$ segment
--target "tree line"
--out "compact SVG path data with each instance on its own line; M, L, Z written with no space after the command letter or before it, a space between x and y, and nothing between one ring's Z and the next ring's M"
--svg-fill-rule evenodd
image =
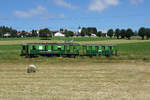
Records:
M146 36L147 41L150 37L150 28L146 28L142 27L137 31L133 31L131 28L125 29L121 29L117 28L116 30L110 29L106 32L108 33L104 33L101 31L97 31L97 29L95 28L82 28L82 30L80 34L78 35L81 36L91 36L91 34L95 34L96 36L100 37L104 36L103 37L109 36L110 38L115 37L118 39L123 39L128 38L126 39L131 39L132 36L140 36L142 40L144 40Z
M10 36L8 37L35 37L39 35L37 33L36 30L32 30L31 32L26 32L25 30L19 31L15 30L17 29L13 29L10 27L4 26L0 26L0 36L1 38L6 36L5 35L5 34L9 34Z
M129 28L129 29L126 30L124 29L119 30L121 29L117 29L113 31L113 29L108 30L107 34L111 39L114 35L114 37L117 37L117 39L121 38L122 39L126 38L129 39L133 36L137 36L137 35L141 37L141 38L143 41L146 36L147 41L150 37L150 28L146 28L142 27L137 31L133 32L133 30Z
M4 26L0 26L0 37L1 37L5 36L3 35L7 33L11 34L12 37L16 37L17 35L17 30Z
M138 34L135 32L133 32L133 30L129 28L130 29L124 30L126 29L121 29L117 28L116 30L110 29L105 33L104 33L101 31L97 31L97 29L95 28L82 28L82 30L80 34L78 35L83 36L91 36L93 34L97 35L96 36L100 37L104 36L103 37L109 36L110 38L115 37L118 39L121 39L119 38L124 39L125 38L130 39L132 35L133 36Z
M93 35L91 34L95 34L98 37L105 37L107 36L111 38L116 37L118 39L125 39L125 38L129 39L133 36L137 36L138 35L140 36L142 40L144 40L146 36L146 39L149 39L150 37L150 28L146 28L142 27L137 31L134 32L131 28L125 29L120 29L118 28L114 30L113 29L109 29L106 33L104 33L101 31L96 31L98 30L94 27L90 27L86 28L84 26L81 30L81 32L79 32L76 34L73 31L60 29L61 32L67 37L71 37L77 35L75 36L89 36L89 37ZM10 37L35 37L48 38L53 36L53 34L51 30L47 28L41 29L37 32L37 30L32 30L31 32L27 32L23 30L22 31L18 31L14 29L4 26L0 26L0 37L4 37L4 34L8 33L12 36Z
M121 29L117 28L116 30L110 29L107 31L107 34L110 38L115 37L118 39L122 39L126 38L129 39L133 36L138 35L137 32L133 32L133 30L129 28L130 29Z

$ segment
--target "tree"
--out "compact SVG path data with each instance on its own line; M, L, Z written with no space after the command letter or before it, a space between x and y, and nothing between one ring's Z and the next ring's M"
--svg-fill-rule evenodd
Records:
M146 29L143 27L142 26L139 30L138 34L142 39L143 41L144 39L145 34L146 36Z
M115 31L115 35L117 38L118 40L120 36L120 29L116 29Z
M65 31L64 33L66 37L70 37L74 36L74 32L66 30Z
M37 31L36 30L32 30L32 37L37 37L38 35Z
M145 33L146 37L148 41L150 37L150 28L147 28L146 31L146 35Z
M61 32L63 32L65 30L61 28L60 31Z
M120 32L121 39L124 39L126 35L126 30L124 29L123 28Z
M126 37L130 40L130 39L133 34L133 33L132 29L128 28L130 29L127 29L126 33Z
M41 37L43 39L50 39L48 38L53 36L52 35L51 31L47 28L43 29L40 29L39 33L39 37Z
M82 28L80 35L83 36L85 36L87 33L87 29L86 28Z
M109 29L111 30L108 30L107 34L111 39L114 34L113 29Z
M12 37L17 37L17 30L11 30L10 34L11 34Z
M90 34L95 34L96 36L97 32L97 29L94 27L88 27L87 30L87 35L90 36L92 35Z
M0 29L0 37L3 37L4 34L8 33L12 36L10 37L17 37L17 30L4 26L1 26Z
M22 29L20 36L22 37L26 37L27 36L27 32L26 32L23 30Z
M96 35L99 37L103 36L102 35L102 32L100 30L99 33L98 31Z

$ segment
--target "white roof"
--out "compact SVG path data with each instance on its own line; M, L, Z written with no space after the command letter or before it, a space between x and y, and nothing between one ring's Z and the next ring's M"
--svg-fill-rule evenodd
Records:
M3 35L7 37L10 36L11 36L11 34L7 33Z
M53 35L55 36L64 36L62 37L66 36L60 32L58 32Z
M96 34L91 34L91 36L96 37Z

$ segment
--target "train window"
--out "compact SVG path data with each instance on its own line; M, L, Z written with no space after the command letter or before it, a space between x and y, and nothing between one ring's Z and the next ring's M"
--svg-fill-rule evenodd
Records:
M43 48L41 44L39 47L39 50L43 50Z
M45 45L45 49L47 52L48 48L48 45Z
M58 50L60 51L61 50L61 46L58 46Z
M92 46L90 46L90 52L92 50Z
M103 45L102 50L105 50L105 46L104 47Z
M25 46L23 46L23 50L25 50Z
M54 46L53 44L51 47L51 50L53 50Z
M98 50L98 46L96 46L95 48L96 52Z
M112 50L112 46L110 46L109 49Z
M34 44L33 46L33 50L36 50L36 48Z

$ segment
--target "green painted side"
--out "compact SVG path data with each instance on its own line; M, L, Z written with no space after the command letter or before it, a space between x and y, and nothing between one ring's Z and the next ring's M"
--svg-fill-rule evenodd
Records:
M79 50L79 45L75 46L76 48L76 50Z
M70 49L70 45L66 45L66 50L69 51Z
M42 45L42 50L45 50L45 45Z
M102 53L102 46L98 46L98 49L97 54L101 55Z
M75 45L73 49L74 49L74 54L77 54L78 56L79 52L79 45Z
M61 50L64 51L65 50L65 46L63 45L61 45Z
M54 45L54 49L53 47L54 50L58 50L58 45Z
M39 45L36 45L36 50L39 50Z
M61 55L65 54L65 52L66 51L62 50L60 52Z
M102 50L102 46L98 46L98 50Z
M86 46L86 49L87 51L90 50L90 46Z
M112 46L112 50L114 50L114 46Z
M110 54L111 52L111 55L113 55L115 48L113 45L111 48Z
M92 46L92 50L95 51L96 49L96 47L94 46Z
M33 46L31 44L29 47L29 50L33 50Z
M48 51L51 51L52 50L52 46L50 45L48 45Z
M109 46L105 46L105 49L106 51L109 50Z

